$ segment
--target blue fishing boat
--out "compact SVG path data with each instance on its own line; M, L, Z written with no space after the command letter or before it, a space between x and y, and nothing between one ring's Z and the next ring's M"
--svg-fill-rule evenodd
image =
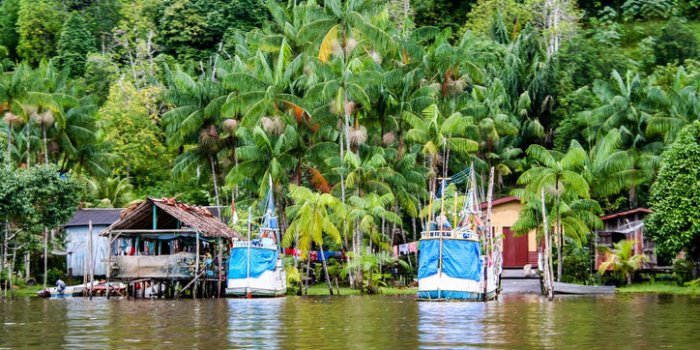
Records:
M257 297L273 297L286 295L286 274L279 244L280 240L280 232L275 210L271 179L270 186L265 203L265 211L259 231L259 236L251 240L250 234L251 228L250 210L248 224L248 239L244 241L234 241L232 247L228 264L227 283L225 291L228 296Z
M486 226L482 220L481 205L477 198L473 166L470 171L465 203L461 211L454 210L451 223L445 212L445 191L447 179L441 179L440 190L442 194L440 213L435 219L430 213L419 243L418 299L432 301L487 301L497 297L498 281L500 274L500 253L496 239L488 227L490 218L486 217ZM433 212L432 192L429 213Z

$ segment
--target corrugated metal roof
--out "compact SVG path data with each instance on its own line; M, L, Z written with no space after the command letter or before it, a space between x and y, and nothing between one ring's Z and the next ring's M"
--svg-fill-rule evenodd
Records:
M82 226L87 226L91 220L93 225L105 225L109 226L119 220L121 212L124 208L88 208L86 209L79 209L69 221L65 225L65 227Z
M641 208L637 208L620 212L614 213L607 215L601 217L601 220L605 221L614 218L622 216L624 216L636 213L641 213L648 214L653 212L649 209L639 207Z

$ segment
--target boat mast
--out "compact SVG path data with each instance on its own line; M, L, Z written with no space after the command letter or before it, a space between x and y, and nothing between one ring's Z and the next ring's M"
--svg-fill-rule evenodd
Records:
M441 277L442 273L442 266L443 244L443 230L447 217L444 213L445 195L445 183L447 178L448 160L446 143L447 139L445 137L443 140L443 168L441 182L441 207L439 219L439 227L436 228L439 234L439 253L438 276Z
M246 288L245 293L247 297L250 295L250 256L251 242L250 238L251 234L252 212L252 208L253 207L249 206L248 211L248 224L247 222L248 227L247 238L248 242L247 247L247 260L246 283Z
M487 195L487 206L486 231L484 235L484 251L485 261L483 273L484 275L484 288L483 295L484 301L488 300L488 266L491 259L491 255L493 251L492 241L491 236L491 218L492 202L492 198L494 179L494 169L495 168L491 167L490 172L489 185ZM494 265L493 269L497 268Z
M275 204L274 199L273 184L271 175L269 175L269 195L268 193L269 199L267 205L265 216L268 226L270 226L272 218L276 219L275 212ZM276 228L269 227L270 229L274 229L275 233L276 242L278 253L281 253L280 234L279 222L276 222Z

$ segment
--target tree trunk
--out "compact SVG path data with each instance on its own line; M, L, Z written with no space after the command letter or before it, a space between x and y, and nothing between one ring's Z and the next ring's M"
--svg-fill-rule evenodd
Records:
M558 249L557 253L558 257L557 280L559 282L561 282L563 271L564 258L563 253L563 248L564 242L563 237L563 233L561 229L560 216L559 203L560 199L559 190L559 182L557 178L555 185L556 197L555 211L556 209L556 226L558 241Z
M354 255L353 259L361 259L362 251L362 233L359 228L359 223L356 219L355 226L355 231L353 239L354 249ZM357 288L362 289L363 279L363 273L360 262L357 267L354 284L355 283L354 287Z
M43 137L44 151L45 165L48 165L49 163L48 154L47 139L46 132L46 128L42 123L42 131Z
M322 263L329 290L329 295L333 296L333 291L331 281L329 277L329 274L326 259L325 254L323 250L323 244L320 244L320 248L321 254Z
M2 255L0 255L0 275L5 269L5 263L7 258L7 254L9 235L10 227L9 222L7 219L5 222L5 234L2 247Z
M44 269L43 284L43 288L47 288L47 284L48 278L47 274L48 268L48 230L45 226L44 231L44 258L43 256L44 262Z
M7 158L6 160L7 164L7 169L10 170L11 168L11 155L12 135L12 131L11 133L12 127L8 123L7 148Z
M221 212L219 194L217 180L217 176L214 163L213 157L209 154L208 158L211 169L214 187L215 197L217 208L219 215L218 214L220 220L221 218Z
M29 252L28 251L25 255L25 280L28 280L31 275L31 265L30 267L31 259L31 253Z
M310 252L307 252L308 257L307 258L306 275L307 275L305 283L304 295L306 296L308 295L308 291L310 279L310 269L311 271L310 262Z
M548 226L546 214L546 208L545 201L544 190L542 190L541 199L542 208L543 224L543 228L545 244L544 252L544 278L545 292L549 301L553 301L553 273L552 269L551 252L551 241L550 236L548 232Z
M373 271L374 267L370 265L370 267L368 273L368 283L367 292L372 293L373 284L372 281L373 275ZM372 254L372 241L371 232L370 234L369 245L369 249L368 254Z
M29 169L30 167L30 124L31 123L27 122L26 127L26 138L27 136L26 144L27 148L26 152L27 152L26 164L26 168Z

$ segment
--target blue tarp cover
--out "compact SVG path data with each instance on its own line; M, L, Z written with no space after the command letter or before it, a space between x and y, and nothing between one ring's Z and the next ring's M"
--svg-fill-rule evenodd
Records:
M278 253L276 250L250 247L250 277L255 278L259 277L265 271L274 271ZM228 279L242 279L246 278L248 271L247 260L248 262L248 248L237 248L232 249L231 256L229 260Z
M463 240L442 240L442 272L451 277L479 281L481 276L482 264L480 258L480 247L478 242ZM438 261L440 258L440 239L421 240L419 251L419 266L418 277L419 279L432 276L436 274L438 270Z
M439 250L439 240L421 240L419 247L419 265L418 278L420 279L431 276L436 274L438 270Z

